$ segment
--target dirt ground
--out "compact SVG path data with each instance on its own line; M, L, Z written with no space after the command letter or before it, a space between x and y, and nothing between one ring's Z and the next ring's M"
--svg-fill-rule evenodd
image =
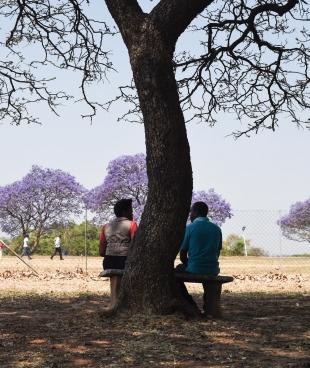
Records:
M88 274L85 273L85 257L75 257L52 261L45 257L37 257L29 262L41 275L36 277L14 258L5 257L0 260L0 368L38 368L109 367L178 367L245 368L249 367L276 368L310 368L310 259L222 258L222 274L235 276L235 282L224 286L222 298L224 318L219 320L186 321L180 316L150 317L143 316L110 318L101 318L100 311L108 301L109 284L107 279L99 279L98 274L101 269L101 258L88 259ZM200 304L202 289L194 283L188 287Z

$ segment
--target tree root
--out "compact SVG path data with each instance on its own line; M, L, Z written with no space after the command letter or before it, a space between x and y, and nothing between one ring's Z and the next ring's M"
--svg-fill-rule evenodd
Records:
M121 315L129 315L131 316L136 314L151 315L170 315L177 314L181 316L187 320L200 320L205 318L197 306L191 304L181 298L177 298L172 300L169 304L165 305L165 307L160 309L153 306L143 306L142 308L137 306L133 306L127 303L123 303L119 300L116 305L112 308L107 307L99 312L99 316L101 319L114 318Z

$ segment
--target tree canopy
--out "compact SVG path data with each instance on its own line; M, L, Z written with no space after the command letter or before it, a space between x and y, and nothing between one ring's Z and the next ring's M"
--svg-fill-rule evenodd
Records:
M97 214L97 221L103 222L114 216L113 207L117 200L124 198L132 198L135 218L139 220L146 202L148 190L148 182L146 168L146 155L142 154L130 155L123 155L109 162L107 173L102 184L89 192L87 196L88 207Z
M230 203L229 203L224 199L212 188L207 191L198 191L193 193L192 203L200 201L207 203L209 210L208 217L214 222L220 226L229 218L233 215Z
M90 191L87 195L88 206L92 211L96 213L96 222L102 222L107 221L114 216L113 207L117 200L124 198L132 198L135 219L140 220L147 200L148 190L148 182L146 168L146 155L142 154L120 156L109 163L107 170L107 174L102 185L99 186ZM217 225L222 225L226 219L232 217L232 210L230 204L212 189L206 191L193 192L192 203L202 201L208 204L209 208L209 216Z
M66 223L73 217L81 213L83 203L82 198L85 191L81 185L77 182L73 176L60 170L49 169L45 169L38 166L33 166L30 172L22 179L13 183L0 188L0 224L1 230L13 236L19 235L21 232L24 236L30 232L33 232L35 239L35 248L39 243L40 237L56 224L62 224Z
M309 108L309 50L310 34L308 25L310 8L306 1L290 0L285 1L245 0L223 1L209 0L156 1L151 13L145 13L141 8L146 1L118 1L113 3L106 1L107 6L122 34L137 31L129 24L135 22L137 27L151 21L162 32L167 32L174 43L187 28L199 42L193 47L184 43L177 47L174 56L174 69L177 81L181 105L187 120L207 121L213 126L219 111L233 112L246 124L236 135L245 134L263 127L275 129L279 122L279 116L289 118L298 125L309 121L302 109ZM18 124L23 121L36 123L39 119L28 109L34 102L43 101L56 113L58 104L77 93L52 89L53 76L41 77L48 69L49 76L53 68L79 71L81 92L77 100L83 99L92 110L83 116L94 116L98 107L108 107L102 102L91 98L87 92L88 87L92 82L104 81L107 74L114 69L107 44L107 37L114 36L117 32L110 17L100 3L83 0L55 1L32 1L3 1L0 6L0 18L3 25L0 42L3 57L0 61L1 73L0 118ZM115 99L134 104L125 116L134 121L140 113L140 105L133 81L120 87L120 94ZM36 56L24 52L23 47L33 46Z
M283 216L279 221L279 222L283 235L292 240L310 242L310 198L302 202L297 202L291 206L289 213Z
M263 248L259 247L254 247L251 245L251 241L252 240L243 238L243 237L236 234L229 234L223 243L223 248L221 252L221 255L226 256L245 256L245 247L244 242L246 242L247 254L249 256L268 256L268 254Z

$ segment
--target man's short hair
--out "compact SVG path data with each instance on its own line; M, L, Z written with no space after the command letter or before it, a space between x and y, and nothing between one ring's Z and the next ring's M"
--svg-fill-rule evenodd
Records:
M117 201L115 205L114 206L114 212L116 217L122 217L122 216L124 213L125 212L132 208L132 199L122 199L118 201Z
M199 201L200 202L195 202L192 206L192 210L196 212L199 217L206 217L207 215L209 210L208 206L205 202Z

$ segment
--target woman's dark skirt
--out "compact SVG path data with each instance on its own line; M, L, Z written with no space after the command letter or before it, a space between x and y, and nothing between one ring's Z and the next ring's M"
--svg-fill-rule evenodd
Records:
M122 270L125 268L126 256L116 256L106 255L103 260L103 268L104 270L113 269L117 269Z

